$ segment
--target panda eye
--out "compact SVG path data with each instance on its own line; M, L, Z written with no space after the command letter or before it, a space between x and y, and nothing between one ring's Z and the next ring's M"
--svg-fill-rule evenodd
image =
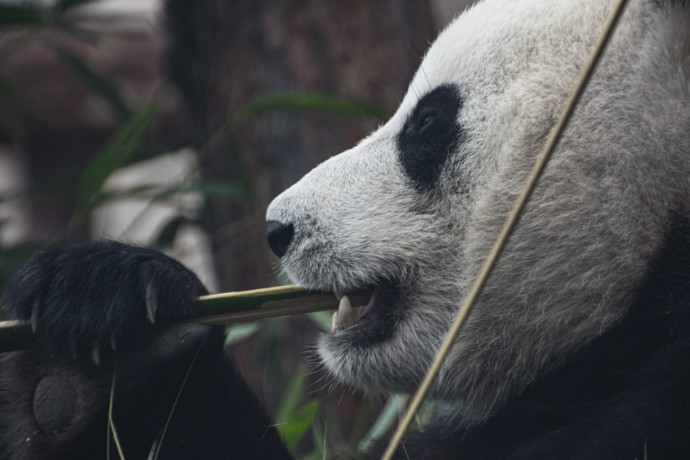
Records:
M428 108L423 108L418 115L414 128L417 132L421 133L431 125L432 125L439 115L439 110L435 108L430 108L426 107Z
M462 101L458 89L453 85L443 85L436 88L422 97L408 118L397 139L399 151L399 159L406 173L418 188L423 189L431 188L439 176L442 167L448 157L449 153L455 150L462 137L462 130L457 120L458 112L462 105Z

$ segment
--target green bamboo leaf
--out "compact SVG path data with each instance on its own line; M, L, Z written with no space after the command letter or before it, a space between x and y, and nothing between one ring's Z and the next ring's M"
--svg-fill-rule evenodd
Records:
M333 311L320 311L318 312L314 312L307 315L311 321L315 323L319 328L325 332L330 332L332 327L332 323Z
M25 129L22 118L22 114L20 109L19 92L16 87L0 76L0 129L4 131L11 141L16 145L22 145L25 140Z
M365 453L396 424L401 413L407 405L408 396L402 395L391 395L388 399L377 420L359 444L358 449L361 453Z
M118 89L110 80L95 71L82 59L73 53L64 48L54 47L55 53L77 76L92 93L104 101L116 117L123 121L130 117L131 113L123 101Z
M156 195L153 200L164 200L177 197L178 195L197 192L206 197L225 198L233 199L246 196L246 189L237 183L227 183L201 180L194 183L172 188Z
M168 249L172 247L179 231L188 221L184 216L176 216L168 221L161 229L152 244L152 247L161 250Z
M148 144L140 145L136 150L135 154L129 160L128 164L133 164L166 155L168 155L172 152L176 152L183 149L190 147L190 141L182 141L164 145L154 145Z
M233 199L240 198L246 195L246 191L240 186L232 183L224 183L209 181L199 181L194 183L171 187L161 190L161 184L144 184L139 186L135 186L119 190L100 190L88 200L90 208L94 208L106 203L126 199L141 199L154 202L164 202L172 200L178 200L181 195L185 195L191 193L198 193L206 197L211 197L229 199ZM132 163L127 162L124 166L128 166Z
M231 118L231 126L253 115L265 112L280 110L320 110L339 115L368 118L376 118L383 119L388 115L388 111L378 104L320 93L272 93L259 96L253 99L236 111Z
M303 399L306 392L306 378L303 372L297 372L292 379L287 389L283 395L280 405L276 414L276 419L281 423L290 419Z
M77 206L78 212L84 212L91 206L94 199L98 194L108 177L117 169L125 164L140 143L142 138L152 123L156 106L156 102L151 102L130 117L96 154L82 175L77 188Z
M84 5L95 2L101 0L59 0L53 7L55 11L59 13L63 13L71 9Z
M40 25L46 25L49 23L45 9L33 4L24 2L26 3L10 4L5 3L0 5L0 26L9 27Z
M328 457L328 452L326 440L327 436L328 421L326 420L323 431L318 425L314 425L312 431L312 435L314 444L314 448L310 456L312 458L315 460L326 460Z
M12 247L0 247L0 298L4 288L9 281L26 262L35 251L37 249L32 246L24 244L20 244ZM22 332L18 330L13 332L7 331L11 336L22 337Z
M318 401L312 401L301 407L289 420L278 424L277 429L283 441L289 450L293 450L301 439L306 435L313 423L318 412L319 406Z
M125 189L117 190L101 190L90 199L90 207L95 208L105 203L114 202L119 200L132 199L150 200L159 193L160 184L142 184L144 185L134 186Z
M225 344L228 346L233 345L241 341L250 337L259 331L262 328L258 322L251 322L249 323L239 323L231 326L226 329L226 335Z
M278 420L277 429L281 438L288 448L292 450L303 437L307 434L315 419L318 411L319 405L317 401L312 401L302 404L307 391L307 386L305 374L298 370L291 381L286 391L283 395L281 402L276 415L276 420Z

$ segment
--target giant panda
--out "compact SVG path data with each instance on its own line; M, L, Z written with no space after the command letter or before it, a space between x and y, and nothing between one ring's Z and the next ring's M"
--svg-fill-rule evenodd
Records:
M447 405L442 417L406 437L396 459L690 459L690 4L682 1L631 0L558 146L467 323L433 385L430 397ZM267 211L268 240L288 277L301 287L336 292L345 306L334 317L335 332L318 338L319 359L331 378L373 393L412 392L416 388L482 264L599 35L614 0L485 0L468 9L446 28L430 48L399 107L390 120L356 146L324 162L273 201ZM176 261L146 249L110 242L50 249L34 257L8 287L5 302L16 317L32 321L40 338L33 349L3 356L0 392L4 420L12 420L8 451L16 458L102 458L114 446L106 447L106 424L113 371L117 381L113 413L127 458L143 458L160 447L160 458L289 458L272 426L223 351L222 330L196 325L169 326L168 321L189 312L195 296L206 292L196 278ZM358 311L347 306L349 292L371 288L371 300Z

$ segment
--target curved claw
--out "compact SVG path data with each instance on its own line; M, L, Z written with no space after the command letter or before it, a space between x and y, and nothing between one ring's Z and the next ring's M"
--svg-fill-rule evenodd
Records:
M148 320L151 324L155 324L155 318L157 307L157 295L156 290L152 282L149 282L147 285L145 295L146 315Z
M38 297L37 296L34 300L32 307L30 318L30 322L31 328L33 333L36 333L37 329L37 325L39 313L40 302Z
M94 345L91 351L90 355L91 359L96 366L99 366L101 361L100 356L100 350L98 345Z

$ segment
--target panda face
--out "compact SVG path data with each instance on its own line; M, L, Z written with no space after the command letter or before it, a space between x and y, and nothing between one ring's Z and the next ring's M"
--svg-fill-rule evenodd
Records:
M285 230L271 235L286 274L301 287L335 292L340 296L367 288L372 294L369 303L351 316L345 306L339 316L340 331L322 336L317 349L326 368L339 381L374 392L412 391L418 385L489 251L610 11L611 0L487 0L466 11L441 34L428 52L397 112L388 122L355 147L324 162L274 200L266 213L270 226ZM684 51L671 52L674 31L656 31L653 24L669 13L650 1L632 1L607 53L492 276L432 389L432 395L459 405L469 419L479 419L623 317L646 268L662 244L664 234L686 189L688 138L688 78L675 64ZM678 18L676 34L687 35L690 28ZM657 52L666 45L669 53Z

